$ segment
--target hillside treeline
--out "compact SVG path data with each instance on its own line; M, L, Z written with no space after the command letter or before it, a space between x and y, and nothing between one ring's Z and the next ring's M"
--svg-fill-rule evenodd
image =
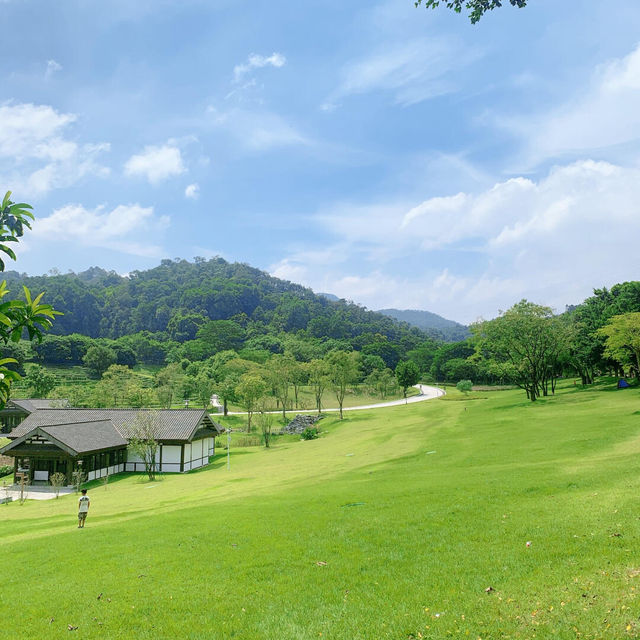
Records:
M221 258L165 261L154 269L133 272L126 277L94 267L86 272L30 277L13 272L6 273L8 287L17 293L24 284L32 291L45 292L45 299L63 314L57 318L53 328L41 344L33 346L37 360L46 364L82 364L88 349L97 343L107 346L115 352L117 365L161 364L183 360L202 361L224 350L235 350L251 360L265 361L271 354L289 353L299 361L308 361L336 349L361 351L365 354L380 356L388 367L394 368L413 349L430 339L425 332L350 302L329 300L302 286L278 279L245 264L229 263Z
M17 359L19 370L26 360L46 365L85 365L98 380L110 366L178 365L193 378L202 371L222 382L219 366L211 366L222 353L229 354L242 372L255 371L255 364L269 371L276 356L286 357L288 362L307 363L331 358L334 353L358 352L356 382L364 382L373 372L384 372L387 380L401 362L414 362L423 381L450 382L469 380L476 384L512 384L522 387L531 399L554 392L556 378L565 375L578 376L585 385L601 373L638 376L640 369L640 337L640 282L629 282L598 290L581 304L557 314L551 309L522 300L493 320L475 323L470 338L450 344L435 340L421 330L349 302L328 300L301 286L283 281L243 264L231 264L220 258L193 262L164 260L157 268L123 277L97 268L79 274L51 275L33 279L8 273L9 286L15 290L24 283L33 291L45 291L46 299L66 315L57 318L53 330L38 344L8 344L3 354Z

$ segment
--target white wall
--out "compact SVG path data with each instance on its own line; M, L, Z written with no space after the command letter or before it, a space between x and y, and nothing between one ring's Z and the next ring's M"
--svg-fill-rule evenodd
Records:
M119 464L117 465L111 465L111 466L95 470L88 473L88 480L92 480L125 471L125 464Z
M160 470L162 472L175 473L180 472L181 452L182 448L181 445L162 445L162 466Z
M214 438L208 437L184 445L184 464L183 471L187 471L207 465L209 456L214 454ZM180 466L182 451L182 445L161 445L162 451L162 464L160 468L160 447L156 456L156 460L158 464L158 470L163 473L173 473L180 472ZM134 463L138 462L137 469L139 472L144 470L142 459L138 456L130 449L128 449L128 457L126 467L127 472L136 470Z

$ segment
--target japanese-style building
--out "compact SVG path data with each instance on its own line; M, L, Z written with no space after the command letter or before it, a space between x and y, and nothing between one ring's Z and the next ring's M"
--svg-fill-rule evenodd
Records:
M55 472L65 473L67 484L71 484L74 471L83 470L89 480L125 471L145 471L144 462L128 447L130 439L134 437L138 417L149 411L136 409L99 409L37 408L32 405L30 413L6 436L12 441L0 450L0 454L14 458L14 480L18 472L28 472L29 481L47 483ZM153 415L154 435L159 445L156 456L156 471L161 472L184 472L207 465L215 450L215 436L224 431L223 427L213 422L205 409L156 410Z
M4 408L0 410L0 433L8 433L17 426L29 415L33 412L40 409L59 407L68 407L68 400L57 400L35 398L37 399L17 399L9 400Z

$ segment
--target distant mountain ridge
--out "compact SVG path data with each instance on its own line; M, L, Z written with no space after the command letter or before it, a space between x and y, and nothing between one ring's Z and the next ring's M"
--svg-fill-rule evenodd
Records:
M422 310L402 310L391 308L378 310L377 312L421 329L437 338L443 339L449 342L453 342L463 340L472 335L466 326L431 312Z

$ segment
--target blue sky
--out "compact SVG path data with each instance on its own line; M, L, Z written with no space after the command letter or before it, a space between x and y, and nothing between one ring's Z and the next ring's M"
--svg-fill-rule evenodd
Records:
M0 0L0 188L34 205L38 220L20 247L16 269L32 274L100 266L123 273L155 266L163 258L219 255L369 306L426 309L463 322L492 317L523 297L558 309L581 301L594 288L639 278L640 187L640 2L617 0L614 5L593 0L532 0L525 10L506 7L486 16L477 26L451 11L415 9L412 0L268 2L236 0Z

